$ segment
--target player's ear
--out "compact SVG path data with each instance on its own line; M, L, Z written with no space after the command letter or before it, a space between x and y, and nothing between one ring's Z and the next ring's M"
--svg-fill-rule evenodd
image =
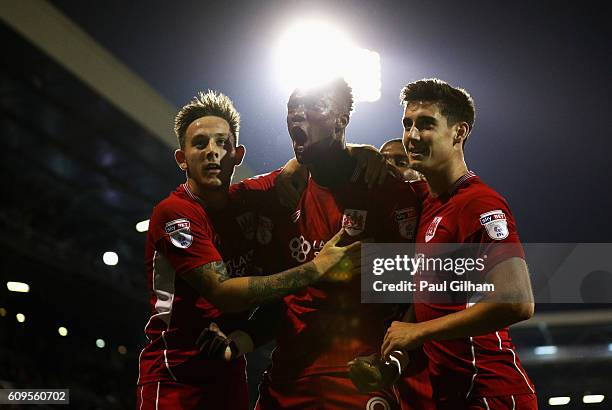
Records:
M246 150L245 146L241 145L236 146L234 161L235 166L237 166L241 164L246 154Z
M456 129L456 135L454 139L454 143L456 144L460 144L463 146L464 141L466 140L469 134L470 130L470 128L467 122L460 122L455 125Z
M347 114L340 114L336 119L336 128L339 129L343 129L347 127L349 122L350 116Z
M183 150L181 149L177 149L174 153L175 160L179 167L182 171L186 171L187 169L187 164L185 154Z

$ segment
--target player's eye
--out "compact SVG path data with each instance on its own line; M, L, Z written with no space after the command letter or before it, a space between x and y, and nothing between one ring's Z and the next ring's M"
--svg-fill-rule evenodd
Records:
M399 160L398 162L397 160L397 165L401 167L407 167L408 165L408 163L404 160Z

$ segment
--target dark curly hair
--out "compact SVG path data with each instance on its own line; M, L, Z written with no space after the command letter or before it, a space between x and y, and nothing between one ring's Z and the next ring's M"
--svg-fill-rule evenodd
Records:
M465 122L469 125L470 130L473 128L475 119L475 110L474 101L467 91L461 88L456 88L441 80L436 78L424 79L410 83L402 88L400 95L400 100L403 105L413 101L423 101L434 102L438 104L441 112L447 119L449 125L453 125L459 122Z

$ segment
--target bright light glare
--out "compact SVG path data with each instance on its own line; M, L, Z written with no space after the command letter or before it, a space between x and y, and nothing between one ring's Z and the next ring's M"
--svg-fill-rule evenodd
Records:
M7 282L6 286L9 291L16 292L20 292L25 293L29 292L30 288L28 284L27 283L17 282Z
M24 314L20 313L17 313L16 316L16 320L20 323L21 323L25 322L26 318Z
M104 348L105 346L105 341L102 339L97 339L96 342L96 346L99 348Z
M570 401L570 397L550 397L548 401L549 406L565 405L569 403Z
M602 403L605 397L604 395L584 395L583 398L583 403L588 404L597 403Z
M63 326L58 328L58 334L59 332L60 336L64 336L63 337L68 335L68 330L64 327Z
M149 225L149 219L138 222L136 225L136 230L139 232L144 232L148 231Z
M114 252L108 251L110 252L105 252L103 255L103 260L106 265L113 266L117 265L118 261L118 255Z
M291 27L281 36L276 55L276 65L278 69L278 77L284 90L288 93L292 92L295 88L307 88L319 85L336 77L343 77L353 89L353 93L356 101L367 101L372 102L378 100L381 95L381 67L379 54L373 51L361 48L354 44L347 35L332 25L319 21L305 21Z
M555 346L550 345L552 346L540 346L536 347L534 351L536 355L549 355L556 354L558 350L559 349Z

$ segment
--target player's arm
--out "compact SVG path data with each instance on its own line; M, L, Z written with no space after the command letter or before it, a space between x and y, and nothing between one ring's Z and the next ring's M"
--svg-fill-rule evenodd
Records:
M380 185L384 182L389 171L388 164L383 155L373 146L365 144L347 144L347 148L349 155L357 160L357 171L352 179L353 182L357 181L362 175L365 182L370 189L376 184Z
M211 262L188 271L183 276L187 282L203 296L223 312L239 312L271 301L292 293L317 281L342 264L347 266L351 275L359 273L361 264L360 252L361 246L359 241L346 246L336 246L345 233L343 229L328 241L318 255L311 261L298 266L273 275L265 276L237 277L231 278L224 263L220 260Z
M497 264L487 275L487 282L494 286L495 292L467 309L431 320L417 323L393 322L385 336L381 351L384 357L396 349L413 349L427 341L436 340L447 340L481 335L493 332L518 322L529 319L533 315L534 309L533 295L527 266L524 259L519 257L512 257Z
M248 320L243 323L241 327L226 336L220 328L213 322L209 327L203 330L198 339L197 344L203 356L212 359L220 359L228 361L232 360L244 354L251 352L273 340L274 340L282 322L281 317L282 319L286 306L282 300L278 300L258 307L251 315Z

